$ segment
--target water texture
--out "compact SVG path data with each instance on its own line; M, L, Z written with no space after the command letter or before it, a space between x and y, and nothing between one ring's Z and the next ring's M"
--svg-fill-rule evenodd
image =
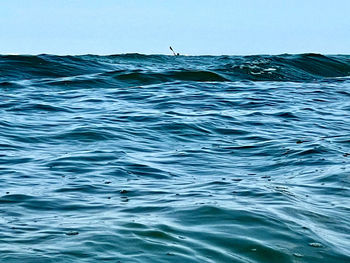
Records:
M0 262L143 262L242 262L328 262L350 262L350 76L350 55L327 56L312 54L269 56L202 56L196 57L128 54L109 56L56 56L50 55L28 56L0 56Z

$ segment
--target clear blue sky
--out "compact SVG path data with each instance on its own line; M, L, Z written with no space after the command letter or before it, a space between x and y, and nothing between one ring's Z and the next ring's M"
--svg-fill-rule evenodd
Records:
M350 0L154 0L2 0L0 4L0 54L12 53L27 54L49 53L54 54L84 54L88 53L101 54L131 53L135 52L150 54L169 54L169 44L181 53L197 55L202 54L272 54L313 52L331 54L350 54Z

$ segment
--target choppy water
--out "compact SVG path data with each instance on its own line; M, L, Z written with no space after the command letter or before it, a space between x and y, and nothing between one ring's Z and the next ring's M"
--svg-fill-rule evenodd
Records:
M132 54L111 56L0 56L0 262L267 262L350 262L350 190L350 56L325 56L313 54L270 56L169 57Z

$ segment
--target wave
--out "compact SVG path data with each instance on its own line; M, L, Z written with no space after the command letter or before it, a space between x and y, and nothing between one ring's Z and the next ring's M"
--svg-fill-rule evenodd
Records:
M14 81L33 80L68 81L60 78L70 78L69 81L75 81L75 77L80 81L105 80L117 82L123 84L140 85L157 84L165 82L184 81L222 82L229 81L290 81L297 82L326 80L330 78L342 78L350 76L350 55L342 55L301 54L295 55L286 54L273 56L269 55L247 56L175 56L131 54L103 56L92 55L70 56L42 55L33 56L27 55L0 55L0 86L12 86Z

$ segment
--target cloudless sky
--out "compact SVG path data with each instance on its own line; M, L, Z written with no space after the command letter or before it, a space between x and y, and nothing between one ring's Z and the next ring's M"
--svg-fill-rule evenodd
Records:
M0 54L16 53L21 54L36 54L40 53L61 54L84 54L88 53L99 54L134 53L157 54L170 54L169 45L173 46L175 50L181 53L194 55L207 54L215 55L222 54L240 55L251 54L270 54L311 52L329 54L350 54L350 0L154 0L0 0Z

